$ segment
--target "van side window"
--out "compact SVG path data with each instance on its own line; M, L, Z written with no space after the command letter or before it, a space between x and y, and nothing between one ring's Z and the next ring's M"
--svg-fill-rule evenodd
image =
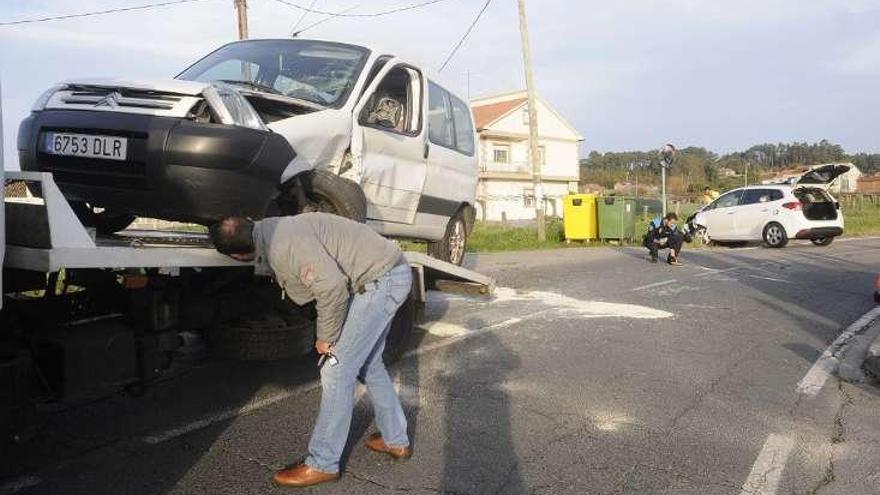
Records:
M452 104L452 108L455 132L456 149L460 152L469 156L474 154L474 131L472 122L471 111L468 105L461 100L455 97L450 95L450 99Z
M432 143L449 148L455 148L455 143L454 128L448 93L433 82L429 82L428 128L429 132L429 139Z

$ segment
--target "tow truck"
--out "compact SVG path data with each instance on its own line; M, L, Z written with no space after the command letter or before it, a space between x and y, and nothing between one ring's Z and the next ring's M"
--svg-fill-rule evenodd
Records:
M205 234L130 229L106 237L83 225L49 173L6 171L0 148L0 172L4 187L0 189L0 260L2 264L0 312L0 431L7 439L33 420L46 401L80 401L124 390L141 391L168 369L177 353L195 339L204 343L210 357L260 360L306 357L314 343L313 309L297 307L282 299L275 283L254 275L252 266L216 253ZM428 290L444 290L476 295L491 295L495 282L488 276L414 252L405 252L415 276L411 297L401 308L393 322L386 358L393 358L401 353L426 304Z

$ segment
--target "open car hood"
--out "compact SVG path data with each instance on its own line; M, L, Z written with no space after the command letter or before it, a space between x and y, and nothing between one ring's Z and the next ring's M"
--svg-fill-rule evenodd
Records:
M829 164L812 168L801 176L795 183L795 187L810 186L825 188L829 187L838 177L850 171L853 167L848 164Z

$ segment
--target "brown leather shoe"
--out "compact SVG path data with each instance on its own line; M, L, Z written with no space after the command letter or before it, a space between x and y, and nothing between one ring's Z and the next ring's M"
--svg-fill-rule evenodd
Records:
M309 466L304 463L300 463L278 472L274 476L274 480L278 485L294 487L307 487L339 479L339 473L328 473L317 470Z
M412 449L409 447L392 447L387 445L383 440L380 433L374 433L365 442L366 447L374 451L387 454L395 459L409 459L412 455Z

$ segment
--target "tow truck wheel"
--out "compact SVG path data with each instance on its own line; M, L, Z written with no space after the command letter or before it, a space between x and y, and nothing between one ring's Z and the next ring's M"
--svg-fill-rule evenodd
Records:
M71 202L72 209L84 226L95 228L99 234L107 235L112 234L125 229L137 218L127 213L119 214L104 210L99 212L92 206L84 202Z
M324 212L338 215L361 223L365 222L366 214L366 199L363 192L358 184L350 180L324 170L313 170L296 176L283 192L278 204L281 213L285 215L293 215L309 212Z
M432 257L460 266L464 258L468 237L468 230L464 215L464 210L460 210L449 221L444 237L440 241L428 243L427 254Z
M315 323L305 318L283 318L277 314L270 314L263 318L241 319L226 323L213 330L210 335L210 344L214 353L220 358L244 361L271 361L301 357L311 352L314 346Z

